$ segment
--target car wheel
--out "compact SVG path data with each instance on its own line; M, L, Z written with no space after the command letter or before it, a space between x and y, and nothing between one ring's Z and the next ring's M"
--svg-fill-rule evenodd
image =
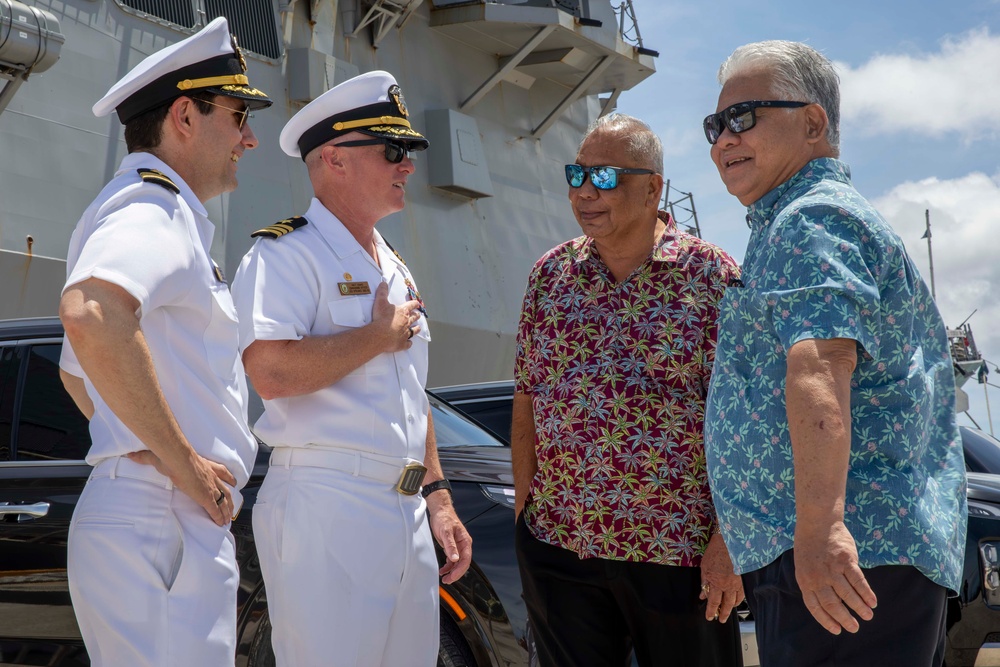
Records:
M452 620L442 613L440 628L440 643L437 667L477 667L477 663L470 650L461 632Z
M276 662L271 641L271 625L269 621L269 616L265 615L261 621L250 648L248 662L248 667L276 667Z

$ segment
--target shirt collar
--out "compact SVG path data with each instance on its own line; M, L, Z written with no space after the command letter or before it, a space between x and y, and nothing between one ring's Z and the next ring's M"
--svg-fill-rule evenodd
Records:
M665 229L654 245L651 255L653 261L674 261L677 256L677 244L673 242L678 235L676 223L668 211L660 210L657 214L658 219L664 223ZM576 254L574 258L577 263L582 263L594 257L596 261L600 261L596 254L593 239L587 236L583 236L573 240L572 245L572 252Z
M314 197L304 217L309 221L310 225L315 225L320 234L325 238L339 259L358 253L366 253L357 240L340 220L316 198Z
M342 260L347 257L362 252L368 260L374 262L371 257L341 221L320 202L317 198L313 198L311 204L304 217L319 230L320 234L324 236L338 258ZM399 266L405 266L405 264L388 245L376 228L374 232L374 241L381 251L379 255L380 259L385 258Z
M780 210L790 201L799 197L816 183L825 180L832 180L850 184L850 170L847 164L834 158L825 157L811 160L793 176L772 190L748 207L747 223L752 229L761 227L773 220L775 211Z
M141 168L149 168L158 170L168 177L180 190L180 195L194 212L207 219L207 212L203 204L179 174L166 163L152 153L144 152L134 152L128 154L124 157L116 174L117 176L129 171Z

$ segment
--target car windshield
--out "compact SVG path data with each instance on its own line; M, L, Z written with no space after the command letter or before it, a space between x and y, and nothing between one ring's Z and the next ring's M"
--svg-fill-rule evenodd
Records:
M428 394L431 407L436 441L438 448L443 448L474 445L504 447L502 442L442 401Z

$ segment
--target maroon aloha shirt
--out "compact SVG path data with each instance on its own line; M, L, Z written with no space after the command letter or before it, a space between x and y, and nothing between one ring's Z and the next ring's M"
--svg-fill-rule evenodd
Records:
M738 277L738 267L727 253L699 238L677 231L674 222L662 212L667 228L647 260L625 280L617 284L589 238L580 237L552 249L536 263L529 277L518 333L515 372L516 391L532 396L537 442L538 469L523 516L533 535L541 541L576 552L578 556L697 567L715 523L703 448L704 405L714 356L718 302L730 280Z

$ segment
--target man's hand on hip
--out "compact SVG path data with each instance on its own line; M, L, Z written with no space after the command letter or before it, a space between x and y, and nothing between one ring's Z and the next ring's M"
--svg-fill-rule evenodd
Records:
M448 584L453 583L463 576L471 564L472 550L472 539L456 514L449 494L441 492L429 494L427 501L432 533L444 552L446 562L439 572L443 583Z
M850 609L863 620L871 620L878 600L861 571L855 540L841 520L827 527L797 525L793 552L797 582L802 592L804 603L816 620L832 634L839 635L843 629L855 634L860 628L858 620L850 613Z
M735 607L741 603L745 597L741 577L736 575L726 546L720 533L711 537L700 564L702 588L699 598L707 601L706 619L710 621L717 620L721 623L725 623Z
M156 470L171 480L175 487L201 505L217 525L222 526L231 520L235 510L231 489L236 486L236 479L223 464L209 460L197 454L191 460L192 465L188 466L182 471L175 472L150 450L128 453L128 458L137 463L154 466Z

